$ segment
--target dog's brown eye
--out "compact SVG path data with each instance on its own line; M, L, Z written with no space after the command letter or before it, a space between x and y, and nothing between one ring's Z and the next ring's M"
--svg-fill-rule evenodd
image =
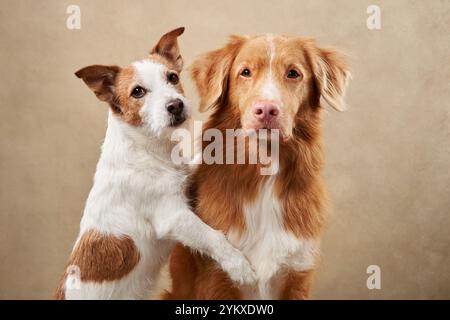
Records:
M146 94L147 90L140 86L137 86L132 90L131 95L132 97L137 98L141 98Z
M179 83L179 78L177 74L175 73L170 73L168 76L168 80L171 84L175 85Z
M251 77L251 73L249 69L245 68L247 69L241 70L243 71L239 74L242 76L247 78Z
M299 71L298 73L296 70L292 69L288 71L287 76L288 78L293 79L300 77Z

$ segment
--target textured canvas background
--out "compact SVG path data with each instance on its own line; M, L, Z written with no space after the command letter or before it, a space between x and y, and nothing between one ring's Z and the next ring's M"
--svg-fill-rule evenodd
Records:
M348 91L349 110L343 114L328 110L324 116L324 126L327 164L325 174L333 205L333 215L323 240L323 257L314 292L314 298L384 298L450 298L450 188L449 105L450 1L370 1L366 0L320 1L279 0L275 1L132 1L106 0L42 1L2 0L0 4L0 275L0 298L50 298L77 233L84 202L88 194L105 129L107 107L98 101L73 72L83 66L98 63L122 65L144 56L161 34L175 27L186 26L186 32L180 40L182 52L188 66L196 55L223 44L229 34L281 33L315 37L321 44L338 46L350 54L353 78ZM366 7L371 4L380 5L382 12L382 30L371 31L366 28ZM382 272L382 290L366 289L366 267L373 264L380 265ZM66 8L70 3L81 6L81 30L71 31L66 28ZM186 94L195 104L198 97L185 73Z

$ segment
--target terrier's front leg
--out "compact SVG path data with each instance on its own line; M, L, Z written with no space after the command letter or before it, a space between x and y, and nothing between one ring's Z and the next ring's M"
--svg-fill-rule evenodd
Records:
M191 211L187 209L183 209L169 214L162 218L157 219L155 227L158 237L175 240L193 249L210 256L217 261L223 270L228 273L231 279L238 283L254 283L256 280L256 276L245 256L228 242L223 233L210 227Z

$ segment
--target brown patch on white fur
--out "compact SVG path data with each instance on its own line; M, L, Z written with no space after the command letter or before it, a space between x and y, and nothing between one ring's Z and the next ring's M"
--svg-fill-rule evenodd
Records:
M181 71L176 63L168 59L164 56L162 56L156 53L154 53L149 56L149 59L155 62L163 65L167 67L168 72L178 74L176 75L180 76ZM180 94L184 94L184 90L180 80L176 85L173 85Z
M116 99L120 105L121 113L120 115L123 121L135 126L138 126L142 124L142 119L140 114L140 110L143 104L143 100L131 97L131 93L135 86L138 85L138 81L137 81L134 68L130 66L121 70L117 78L115 85L115 91Z
M75 266L79 268L80 272L80 280L83 282L89 281L94 282L98 282L118 280L130 273L140 260L140 254L132 239L126 235L119 237L103 234L94 230L90 230L81 237L70 256L66 269L70 266ZM64 299L64 285L67 275L66 271L55 295L56 299Z
M119 103L120 107L122 111L121 116L122 120L132 125L137 126L142 125L142 119L140 113L143 103L143 99L136 99L130 96L133 88L139 85L139 80L132 65L121 70L116 79L115 88L116 86L116 99ZM176 71L176 65L163 56L156 54L152 54L149 59L155 62L166 66L168 70L167 73L175 73L178 75L179 71ZM179 93L183 94L184 92L180 81L174 87Z
M129 66L121 69L119 66L110 66L94 65L82 69L76 72L76 75L84 81L100 100L107 102L110 106L111 110L125 122L134 126L140 126L142 122L140 111L143 104L143 100L134 98L131 95L132 90L140 83L133 66ZM169 72L175 72L178 76L179 71L176 71L176 65L168 60L164 57L153 53L150 57L151 60L166 66ZM179 93L185 93L180 82L174 86Z
M326 195L321 176L323 157L320 123L321 96L339 111L343 108L343 95L348 74L343 58L336 50L318 48L313 40L289 37L258 37L248 38L233 36L225 47L207 53L193 63L192 76L197 85L201 98L200 109L214 108L211 117L203 129L216 128L220 130L252 127L249 114L252 105L261 98L262 87L270 72L281 100L276 102L280 104L279 127L285 138L280 144L280 167L275 184L275 193L282 208L282 216L284 229L302 239L317 239L326 221ZM239 165L201 164L194 175L192 188L197 213L209 225L226 233L231 230L243 234L246 229L243 207L256 201L260 188L268 177L260 175L259 165ZM178 246L171 257L172 293L165 298L180 299L191 299L240 298L241 294L210 259L191 252L182 246ZM300 272L287 269L285 286L281 288L280 298L289 299L308 298L312 271ZM287 78L286 74L291 69L298 71L302 76L295 79ZM243 79L240 73L243 68L250 68L253 77ZM273 48L269 48L270 41L274 41ZM187 265L196 265L188 270Z

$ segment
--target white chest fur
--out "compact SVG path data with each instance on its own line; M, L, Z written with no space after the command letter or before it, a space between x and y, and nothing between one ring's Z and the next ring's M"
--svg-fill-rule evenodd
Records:
M228 235L229 240L247 256L258 277L258 283L252 287L246 286L241 288L244 293L244 298L251 299L275 299L279 297L281 287L283 283L283 276L287 270L308 270L314 267L316 253L318 249L318 241L299 238L285 230L283 224L282 207L274 193L275 175L263 185L255 201L245 206L244 211L246 226L244 233L239 237L236 232L231 231Z
M140 132L140 130L120 121L110 112L108 120L108 127L100 159L98 163L93 186L87 200L81 225L81 232L94 228L99 231L118 235L127 234L137 239L142 238L153 238L152 227L149 222L157 211L164 211L165 200L169 199L173 200L178 195L183 194L183 187L186 176L172 166L170 160L170 144L165 144L156 138L151 138Z

